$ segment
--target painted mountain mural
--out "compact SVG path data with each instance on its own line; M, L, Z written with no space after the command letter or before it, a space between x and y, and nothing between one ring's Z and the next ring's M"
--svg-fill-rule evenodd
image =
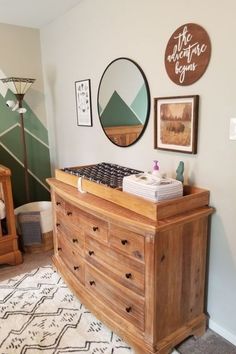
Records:
M115 90L103 111L100 118L101 122L104 127L108 127L124 125L137 125L141 124L140 120L138 118L135 113L125 102Z
M132 110L134 111L139 118L143 125L145 122L147 113L148 101L147 90L145 84L143 84L134 100L133 101L131 105Z
M0 164L4 165L10 169L12 173L12 183L14 206L16 207L25 203L24 182L23 153L23 149L21 141L21 130L19 120L19 115L16 111L12 112L4 103L8 100L15 100L14 94L9 90L4 98L0 93ZM29 178L31 201L49 200L50 198L49 190L45 180L46 178L51 176L50 161L48 141L48 134L47 130L38 118L27 104L26 102L23 102L23 106L28 110L24 115L25 134L27 149L29 173Z

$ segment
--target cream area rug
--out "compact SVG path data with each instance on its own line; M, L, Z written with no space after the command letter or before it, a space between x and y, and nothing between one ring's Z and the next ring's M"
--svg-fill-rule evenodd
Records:
M58 273L53 269L51 265L47 265L33 270L29 272L7 280L0 282L0 354L56 354L71 353L78 354L82 353L91 354L135 354L135 352L122 340L92 315L78 300L67 287ZM175 350L172 354L177 353Z
M75 353L104 354L135 354L132 349L91 314L77 299L70 291L56 271L50 266L45 266L0 283L0 354L52 354Z

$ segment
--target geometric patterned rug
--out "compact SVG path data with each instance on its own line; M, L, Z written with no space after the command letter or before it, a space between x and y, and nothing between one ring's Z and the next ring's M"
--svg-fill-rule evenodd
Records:
M82 353L91 354L134 354L134 352L128 345L98 320L87 310L71 292L63 281L59 274L53 269L51 265L48 265L10 279L0 282L0 354L56 354L71 353L78 354Z

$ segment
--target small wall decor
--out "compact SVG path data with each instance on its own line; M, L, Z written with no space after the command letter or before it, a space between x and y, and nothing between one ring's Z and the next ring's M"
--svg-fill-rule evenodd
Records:
M91 100L91 96L90 79L85 79L87 80L76 81L75 84L76 105L77 111L77 125L80 126L92 126L92 119Z
M165 66L168 75L173 82L179 85L190 85L197 81L204 73L209 63L211 52L211 45L209 37L204 28L199 25L192 23L188 23L178 28L171 36L167 45L165 53Z
M198 117L198 106L199 98L198 94L193 96L171 97L154 98L154 125L154 147L158 149L176 151L195 154L197 153L197 139Z

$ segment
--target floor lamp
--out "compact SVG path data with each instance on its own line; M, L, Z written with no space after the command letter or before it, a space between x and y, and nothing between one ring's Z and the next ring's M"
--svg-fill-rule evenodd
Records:
M30 202L29 176L27 152L25 136L24 119L24 113L26 113L26 109L23 106L23 99L25 94L36 79L12 77L8 77L10 78L5 78L0 80L16 95L17 102L12 101L10 100L5 103L14 111L16 110L20 116L21 138L23 149L23 159L24 173L25 189L26 203Z

